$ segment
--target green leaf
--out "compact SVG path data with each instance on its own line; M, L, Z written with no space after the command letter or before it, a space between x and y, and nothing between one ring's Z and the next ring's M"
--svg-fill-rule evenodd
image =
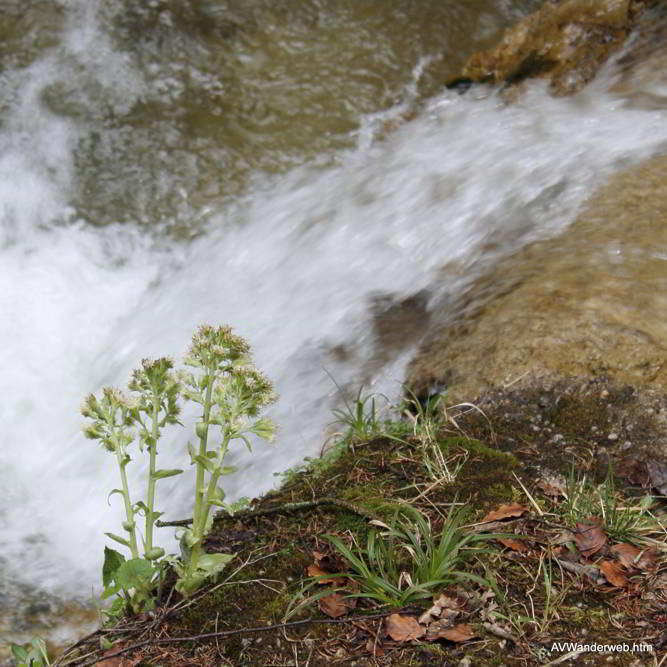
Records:
M189 442L187 444L187 450L189 454L191 459L191 463L193 464L195 463L195 459L197 455L197 451L193 445Z
M41 662L43 660L45 664L49 665L48 653L46 645L43 639L39 637L32 637L31 641L34 651L39 657Z
M163 470L157 470L152 476L154 480L175 476L184 472L180 469L165 469Z
M109 532L105 532L104 534L111 539L129 548L130 548L130 544L128 540L119 536Z
M25 648L19 645L15 644L11 644L11 652L14 658L18 660L23 662L27 662L28 657L28 653Z
M220 474L222 475L226 475L233 474L237 472L238 472L238 468L234 466L225 466L220 469Z
M111 648L112 648L113 644L109 639L103 636L101 637L100 638L100 648L103 650L107 650Z
M105 587L100 597L102 600L106 600L113 595L117 594L122 588L116 584Z
M205 456L195 455L194 460L199 464L206 470L212 473L215 468L215 463L209 458Z
M116 581L123 589L128 590L131 588L140 589L145 589L149 584L155 571L152 563L147 560L138 558L132 559L121 564L116 573Z
M203 554L200 558L197 564L198 569L202 570L208 577L213 576L224 569L225 566L234 558L234 554Z
M102 575L102 581L105 588L109 586L115 579L116 572L122 563L126 560L124 556L115 550L105 546L104 553L104 561Z
M133 511L139 513L143 510L143 516L147 516L149 512L149 509L143 501L139 501L133 505Z
M117 494L124 496L124 492L120 489L114 489L108 494L107 498L107 502L110 506L110 504L109 500L112 495Z
M155 547L145 553L145 558L150 561L156 560L164 556L165 552L164 548L159 547Z
M270 441L274 439L276 431L275 425L268 418L259 418L253 425L250 430L252 433L265 440Z

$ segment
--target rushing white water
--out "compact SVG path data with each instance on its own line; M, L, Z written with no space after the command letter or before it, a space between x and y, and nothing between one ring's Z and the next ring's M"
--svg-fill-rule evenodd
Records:
M370 371L365 363L376 352L369 303L378 293L400 299L426 289L432 302L446 295L456 296L499 259L528 242L556 234L571 221L583 200L608 173L667 147L667 113L627 108L600 83L573 99L552 99L537 85L511 107L490 93L446 94L432 100L423 114L380 141L368 141L376 118L370 117L358 137L358 148L338 155L332 167L301 166L268 182L260 180L245 198L199 213L208 220L201 236L192 242L160 241L132 223L96 228L78 219L72 204L76 187L75 153L85 127L79 120L57 115L40 103L41 92L54 79L54 59L37 60L14 81L15 98L0 127L0 419L3 441L0 459L0 547L7 573L52 590L70 589L75 581L97 584L105 530L118 531L121 508L105 499L118 480L112 457L81 436L80 400L107 384L123 385L142 357L166 354L180 360L198 323L229 323L252 343L257 364L275 381L281 400L271 412L281 431L277 443L236 457L242 472L223 481L233 495L255 495L273 486L273 473L320 451L337 393L327 371L345 388L366 381L370 389L396 394L411 347L407 345L390 365ZM170 478L158 486L159 508L178 519L190 509L191 484ZM163 447L161 464L166 468L183 461L187 430L175 429ZM69 54L91 46L89 33L69 33ZM100 55L101 86L117 85L117 69L106 71ZM139 76L128 76L128 95L140 85ZM330 352L344 345L345 359ZM108 55L111 68L124 64Z

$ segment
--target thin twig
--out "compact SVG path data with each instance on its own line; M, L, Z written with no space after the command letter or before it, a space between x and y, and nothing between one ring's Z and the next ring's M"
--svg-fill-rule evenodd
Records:
M131 652L149 645L157 645L187 642L194 642L204 640L231 636L239 634L263 632L310 624L322 624L326 623L337 624L348 623L356 621L383 618L398 612L395 610L388 611L365 615L360 615L347 618L307 619L265 626L254 627L195 635L184 637L179 637L160 639L146 640L104 655L105 660ZM96 664L99 658L79 664L78 667L89 667Z
M358 515L370 520L374 520L378 518L366 510L358 506L346 501L334 498L321 498L316 500L292 503L288 503L281 505L262 509L239 512L233 514L229 514L222 512L218 512L213 521L240 520L273 514L288 513L311 509L320 506L331 506L343 508ZM192 524L192 519L181 519L183 520L165 521L157 521L155 526L162 527L184 527Z

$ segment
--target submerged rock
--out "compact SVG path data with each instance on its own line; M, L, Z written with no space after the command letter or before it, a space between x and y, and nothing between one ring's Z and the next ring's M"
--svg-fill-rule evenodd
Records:
M577 92L593 79L600 67L614 51L623 45L634 25L640 12L648 4L637 0L548 0L540 9L506 30L499 44L491 49L473 55L463 68L462 77L478 82L516 84L528 78L543 77L549 79L551 92L556 95L568 95Z

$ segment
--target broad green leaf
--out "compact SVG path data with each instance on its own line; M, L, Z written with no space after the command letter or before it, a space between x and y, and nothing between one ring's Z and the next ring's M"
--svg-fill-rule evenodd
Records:
M104 551L104 559L102 577L103 586L106 588L114 581L116 572L122 563L126 560L124 556L115 550L105 546Z
M116 573L116 581L123 589L128 590L131 588L139 589L146 588L152 578L155 571L151 562L147 560L138 558L139 559L132 559L121 564Z
M234 554L205 554L200 557L197 565L199 569L207 573L208 576L213 576L219 572L234 558Z
M15 644L11 644L11 652L14 658L18 660L23 662L27 662L28 657L28 653L25 648L19 645Z
M121 589L121 587L117 585L110 585L105 588L100 596L102 600L107 599L113 595L117 594Z
M128 540L119 536L109 532L105 532L104 534L111 539L129 548L130 548L130 544Z
M155 479L161 479L178 475L184 472L180 469L165 469L163 470L158 470L151 476Z

